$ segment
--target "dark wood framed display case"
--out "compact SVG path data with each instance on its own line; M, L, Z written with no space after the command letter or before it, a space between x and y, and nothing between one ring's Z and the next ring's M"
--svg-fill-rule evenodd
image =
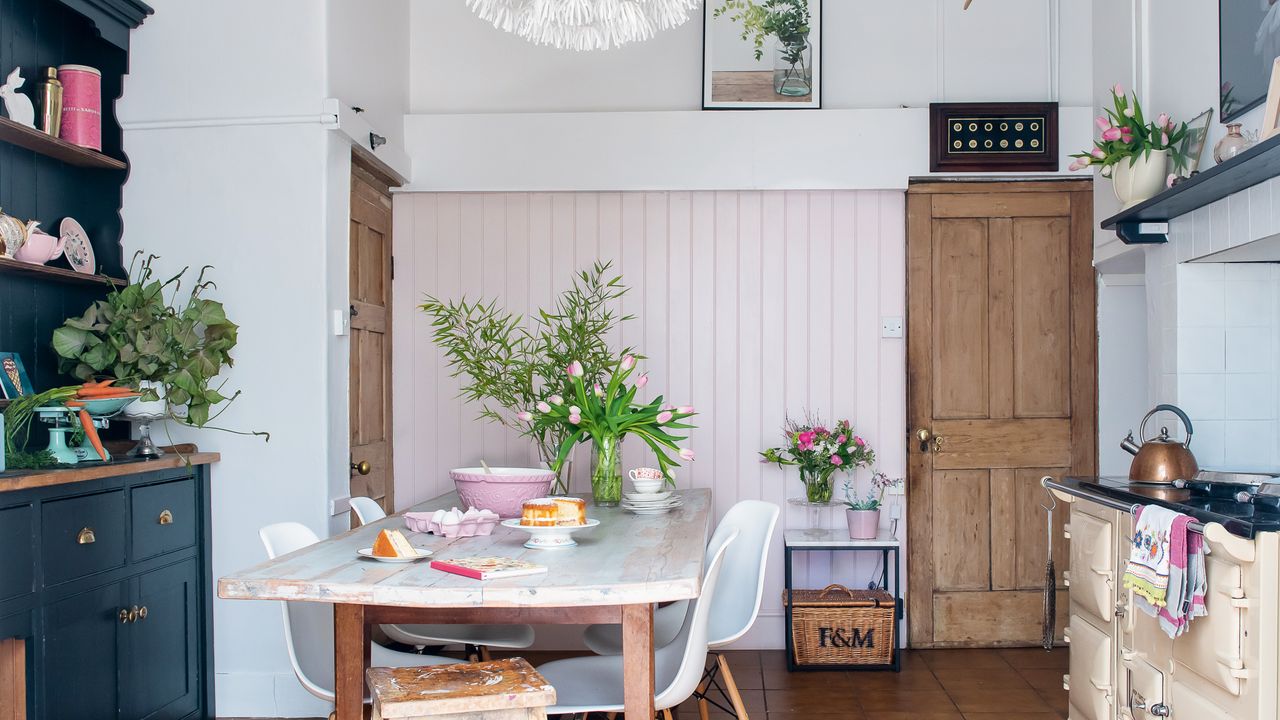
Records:
M999 103L934 103L930 105L930 172L1055 172L1059 169L1058 146L1058 104L1053 102Z

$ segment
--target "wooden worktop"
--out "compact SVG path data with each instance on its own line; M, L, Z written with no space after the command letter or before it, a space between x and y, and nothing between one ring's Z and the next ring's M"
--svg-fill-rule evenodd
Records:
M103 464L89 464L62 469L35 471L12 471L0 473L0 492L7 492L67 484L153 471L180 468L189 463L193 465L211 464L220 460L220 454L213 452L195 452L181 455L171 452L160 458L149 460L125 459Z

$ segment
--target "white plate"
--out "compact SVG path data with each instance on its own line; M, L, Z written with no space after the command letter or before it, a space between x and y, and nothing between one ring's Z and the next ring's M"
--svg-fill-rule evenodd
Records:
M78 272L85 274L94 274L96 261L93 249L86 232L77 221L70 217L65 217L60 224L60 234L65 242L64 254L72 268Z
M676 508L674 507L664 507L660 508L625 508L627 511L637 515L647 516L648 515L658 515L667 513Z
M655 493L643 493L629 492L623 494L624 499L634 502L659 502L668 499L672 494L671 490Z
M559 549L573 547L578 544L571 536L573 532L598 526L601 521L594 519L587 519L586 524L571 526L531 526L521 525L519 517L502 521L501 526L526 531L531 535L530 539L524 543L524 547L532 549Z
M357 552L360 556L382 562L391 563L408 563L423 559L432 555L432 551L420 548L414 548L418 554L417 556L408 558L375 556L371 547L358 549Z

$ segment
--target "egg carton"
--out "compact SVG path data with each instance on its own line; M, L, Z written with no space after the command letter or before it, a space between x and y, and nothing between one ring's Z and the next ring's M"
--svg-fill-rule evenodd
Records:
M488 510L479 510L473 507L462 512L455 507L448 511L438 510L433 513L417 512L408 512L404 514L406 526L413 532L428 533L448 538L482 536L490 535L500 520L498 515Z

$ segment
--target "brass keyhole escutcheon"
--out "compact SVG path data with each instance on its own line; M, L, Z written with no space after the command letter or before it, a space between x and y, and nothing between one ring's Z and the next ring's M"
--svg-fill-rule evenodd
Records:
M92 544L96 542L96 538L93 529L89 527L85 527L78 533L77 540L78 544L83 545Z
M161 525L168 525L173 523L174 517L172 511L168 509L164 509L160 514L157 521Z
M940 453L944 444L945 440L943 436L934 436L933 441L933 453Z
M350 466L351 472L362 475L368 475L371 471L371 465L366 459L358 462L352 462Z

